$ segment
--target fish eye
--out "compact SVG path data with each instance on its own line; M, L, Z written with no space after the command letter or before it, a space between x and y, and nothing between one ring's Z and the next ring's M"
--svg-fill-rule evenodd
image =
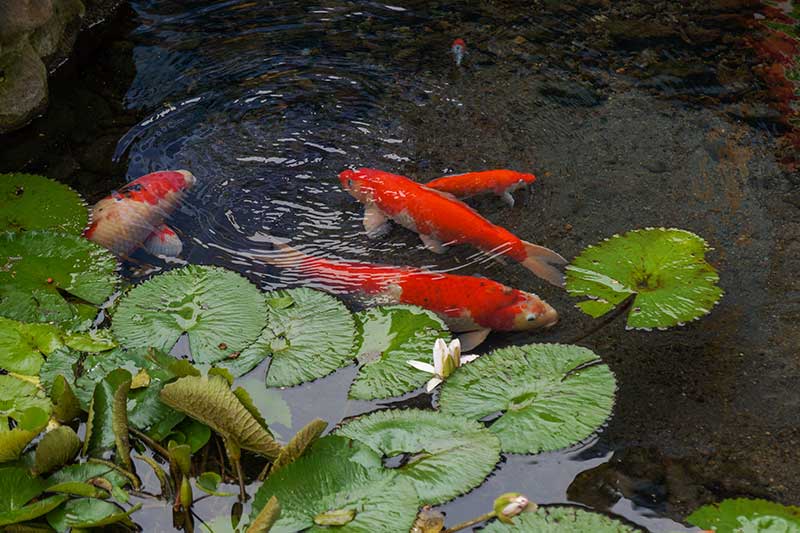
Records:
M133 191L141 191L142 189L142 188L141 184L135 184L129 187L129 189Z
M538 317L538 315L534 313L531 313L527 315L527 321L530 322L535 321Z
M351 188L352 188L354 184L352 179L348 179L348 187Z

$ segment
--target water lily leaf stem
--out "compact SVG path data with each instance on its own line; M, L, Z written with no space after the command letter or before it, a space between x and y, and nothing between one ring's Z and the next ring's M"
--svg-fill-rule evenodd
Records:
M602 320L586 331L578 334L577 336L564 342L564 344L576 344L582 341L608 326L608 325L617 320L620 316L624 316L625 314L632 305L636 298L637 294L633 293L620 303L614 311L606 315Z

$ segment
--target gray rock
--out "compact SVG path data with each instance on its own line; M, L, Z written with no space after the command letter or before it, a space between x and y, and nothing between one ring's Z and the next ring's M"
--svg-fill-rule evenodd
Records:
M0 133L4 133L23 126L46 107L47 101L47 71L41 59L28 41L24 38L19 46L9 50L5 50L0 59Z
M57 61L69 55L81 24L81 20L85 12L85 8L81 0L53 0L53 14L46 22L31 33L30 38L31 43L39 55L46 63L52 65L53 60Z
M22 35L30 32L46 23L53 16L53 6L51 0L0 0L0 43L5 44L17 41Z

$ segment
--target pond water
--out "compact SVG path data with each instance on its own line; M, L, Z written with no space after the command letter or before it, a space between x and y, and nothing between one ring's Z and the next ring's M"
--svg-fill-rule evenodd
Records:
M793 161L787 103L775 99L758 45L769 37L763 18L793 11L792 3L721 0L674 2L588 0L557 2L291 2L138 0L98 36L94 55L77 59L54 80L51 111L32 125L0 142L0 170L32 170L70 181L92 200L125 181L158 169L189 168L199 181L170 223L184 239L183 261L234 268L265 289L304 285L324 288L324 283L266 265L256 257L269 252L273 235L312 255L479 274L540 295L561 312L560 325L544 334L493 335L480 351L508 344L569 339L592 324L567 295L542 283L519 265L502 265L461 247L438 257L426 251L412 233L396 228L380 239L368 240L361 224L362 207L341 189L336 175L347 166L377 167L425 181L447 173L502 168L533 172L539 177L529 196L518 192L514 209L490 196L470 201L486 217L527 240L548 246L571 258L588 245L619 232L642 227L680 227L703 235L715 249L708 258L719 269L726 296L709 317L670 331L632 332L616 324L582 342L602 356L616 374L620 389L613 417L597 437L572 449L535 456L509 455L482 487L444 506L450 524L472 517L499 493L520 490L539 503L572 502L619 514L653 531L684 531L678 522L698 505L731 496L755 496L795 504L800 501L799 334L800 180ZM318 415L332 422L375 409L375 403L346 400L353 367L281 393L293 416L277 430L287 436ZM124 268L133 281L172 266L140 252ZM171 515L165 509L136 514L145 531L170 531ZM448 50L456 37L466 40L468 53L458 68ZM199 504L197 512L207 520L222 511ZM412 405L430 405L430 396L402 399Z

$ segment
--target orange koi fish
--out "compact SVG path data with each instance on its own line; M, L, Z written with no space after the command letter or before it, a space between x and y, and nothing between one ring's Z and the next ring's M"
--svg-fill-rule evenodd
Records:
M452 331L462 333L462 349L466 351L481 343L491 331L525 331L553 326L559 320L557 311L534 294L518 290L485 278L432 272L412 267L397 267L358 262L334 261L307 255L284 244L275 244L281 252L273 256L261 256L257 258L273 265L292 268L305 277L313 277L331 292L355 295L374 304L412 304L437 313Z
M460 38L456 38L453 42L451 46L451 52L453 55L456 66L461 66L463 59L466 54L466 44L464 40Z
M552 250L523 241L502 227L494 225L468 206L444 193L434 190L401 176L373 169L362 168L357 170L346 170L339 175L342 186L353 196L365 205L364 225L369 235L380 233L390 219L419 234L426 247L437 253L442 253L445 246L455 244L470 244L486 252L511 258L519 262L538 276L557 286L563 286L563 274L557 267L567 263L564 258Z
M512 193L518 189L532 184L536 179L535 175L502 169L474 172L437 178L425 184L427 187L451 194L459 198L466 198L488 192L492 192L501 197L512 208L515 203Z
M173 230L162 226L164 221L175 209L189 187L194 185L196 180L191 172L184 170L155 172L145 175L131 182L100 201L92 209L92 223L84 232L85 237L107 248L118 255L128 255L146 243L155 247L163 236L167 239L177 238Z

